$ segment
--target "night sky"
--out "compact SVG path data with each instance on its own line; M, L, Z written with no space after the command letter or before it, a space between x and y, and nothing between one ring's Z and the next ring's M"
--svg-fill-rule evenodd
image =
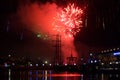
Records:
M48 58L52 58L54 53L54 48L52 44L50 43L53 41L47 40L42 39L38 37L37 38L37 33L35 33L25 27L27 26L25 25L20 21L20 17L17 15L19 7L20 4L24 4L29 3L31 4L36 2L42 4L46 4L46 2L54 3L53 2L53 1L58 5L65 5L62 3L66 1L64 0L58 0L60 1L52 0L54 1L50 0L1 0L0 3L0 55L2 56L6 55L11 54L14 56L26 56L39 57L47 59ZM96 0L95 2L84 0L75 0L83 3L82 6L88 4L89 4L87 9L85 15L87 15L88 23L86 28L84 24L80 32L75 36L75 40L74 43L77 50L79 54L85 56L87 55L89 51L95 51L109 48L118 47L120 46L120 9L119 4L120 6L120 0L114 0L116 1L110 0ZM96 28L97 23L95 23L96 17L94 17L98 15L104 18L105 20L106 22L104 24L107 25L103 27L103 23L102 23L99 21L99 26L97 27ZM108 10L108 14L104 14L107 12ZM105 18L109 18L109 20L105 19ZM98 20L104 20L100 18L100 19ZM85 24L85 20L83 20L84 22ZM113 17L108 17L111 16Z

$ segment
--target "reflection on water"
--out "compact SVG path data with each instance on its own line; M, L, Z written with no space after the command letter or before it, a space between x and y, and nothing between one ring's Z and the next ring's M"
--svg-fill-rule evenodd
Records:
M8 72L8 80L11 80L11 69L9 69Z
M69 72L57 72L57 73L51 70L32 70L26 71L28 70L24 71L25 70L21 71L14 71L10 69L8 69L8 70L0 72L0 80L120 80L120 74L102 74L104 73L98 74L84 74L84 75L79 73L71 72L73 73Z
M30 70L29 72L28 70L28 80L80 80L81 77L81 80L83 80L83 75L81 75L77 73L70 73L66 72L60 73L54 73L53 71L49 70L44 70L42 71L38 70L34 71ZM21 77L22 77L22 76L21 75Z

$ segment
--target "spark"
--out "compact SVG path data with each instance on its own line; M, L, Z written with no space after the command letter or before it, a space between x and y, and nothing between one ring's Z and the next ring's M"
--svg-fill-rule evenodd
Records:
M77 34L80 30L80 27L82 27L82 19L81 19L83 12L83 10L77 7L76 8L74 4L69 4L69 5L58 12L56 17L54 19L54 24L53 22L54 27L54 31L55 30L66 37L67 39L67 37L71 37L75 35L76 35L76 32Z

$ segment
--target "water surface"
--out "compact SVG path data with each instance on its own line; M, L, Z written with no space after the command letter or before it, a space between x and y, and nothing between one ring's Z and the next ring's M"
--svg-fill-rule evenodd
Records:
M14 71L10 69L2 71L0 69L0 80L120 80L120 74L109 74L111 73L106 74L100 73L102 74L95 73L97 74L82 74L75 72L66 72L68 71L62 72L55 72L51 70L28 70L30 71L26 70L18 70Z

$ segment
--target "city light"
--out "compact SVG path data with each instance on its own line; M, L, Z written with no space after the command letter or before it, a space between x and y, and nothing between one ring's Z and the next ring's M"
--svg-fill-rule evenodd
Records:
M74 63L74 66L76 66L76 63Z
M93 61L96 63L97 61L98 60Z
M41 38L41 34L37 34L37 37L40 38Z
M45 61L45 64L49 63L47 62L49 61Z
M59 63L57 63L57 66L59 66Z
M114 55L117 56L115 55L120 55L120 52L116 52L112 54Z
M92 63L93 63L92 59L91 62Z
M52 66L52 64L49 64L49 66Z
M31 67L34 65L30 64Z
M39 66L37 63L36 66Z
M104 65L104 63L101 63L101 65Z
M65 66L67 66L67 63L65 63Z
M45 64L42 64L43 67Z
M117 61L116 64L119 64Z
M91 56L94 54L90 53L90 57Z
M3 66L8 67L8 64L6 63L3 64L5 65Z
M108 63L111 64L112 64L112 62Z

